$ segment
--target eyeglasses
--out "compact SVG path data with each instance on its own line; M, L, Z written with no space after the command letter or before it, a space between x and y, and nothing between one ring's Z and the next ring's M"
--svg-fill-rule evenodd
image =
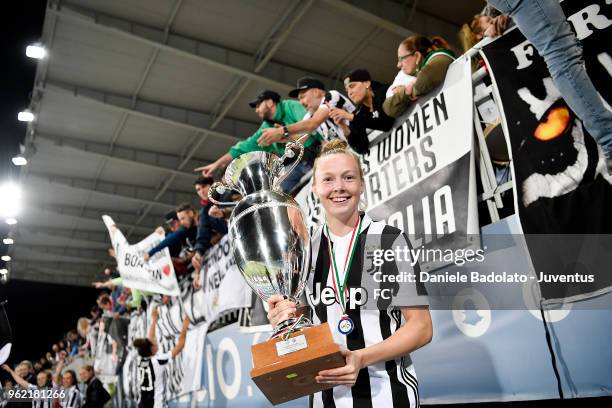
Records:
M404 61L407 58L415 54L416 52L417 51L412 51L414 52L411 52L402 56L398 57L398 63L400 63Z

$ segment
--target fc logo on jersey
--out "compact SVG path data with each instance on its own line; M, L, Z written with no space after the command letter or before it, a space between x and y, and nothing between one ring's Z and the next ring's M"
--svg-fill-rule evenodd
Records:
M313 305L317 305L322 302L326 306L330 306L338 302L334 288L327 286L321 288L321 283L317 282L314 287L312 292L309 296ZM368 299L368 294L365 288L361 287L351 287L347 289L348 297L346 304L346 309L354 309L358 306L362 306L366 304Z

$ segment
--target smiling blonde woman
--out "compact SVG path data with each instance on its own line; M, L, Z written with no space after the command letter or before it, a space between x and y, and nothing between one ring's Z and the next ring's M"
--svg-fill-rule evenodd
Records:
M364 265L364 243L378 239L382 248L408 245L405 235L399 230L382 222L375 222L359 210L360 198L364 188L364 178L358 157L348 147L346 141L334 140L324 146L314 165L312 188L325 210L326 222L312 236L312 263L315 267L308 277L307 294L314 324L329 323L335 341L343 347L345 366L319 372L317 382L333 384L334 387L311 396L314 407L419 407L418 383L409 353L428 343L432 337L432 325L426 293L414 283L399 289L414 292L409 305L400 307L389 306L370 309L363 308L348 301L347 294L354 288L360 288L369 274ZM270 322L275 325L298 311L296 304L276 295L268 300ZM315 291L322 286L334 288L335 298L333 303L324 304Z

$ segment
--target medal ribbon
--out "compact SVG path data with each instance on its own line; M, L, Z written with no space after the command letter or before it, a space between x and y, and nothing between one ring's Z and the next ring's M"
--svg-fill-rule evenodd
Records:
M335 258L335 254L332 246L331 245L331 238L327 224L325 226L328 239L328 247L329 255L331 259L330 263L333 271L332 276L332 282L335 290L336 298L342 309L343 314L346 314L346 296L345 292L347 289L347 282L350 269L358 243L358 239L361 229L361 217L358 217L357 223L353 229L349 246L345 260L344 280L342 284L340 284L340 278L338 269Z

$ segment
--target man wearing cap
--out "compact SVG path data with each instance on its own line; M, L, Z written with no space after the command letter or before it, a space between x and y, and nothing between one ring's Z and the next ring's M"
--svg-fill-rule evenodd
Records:
M368 129L373 130L379 130L385 132L391 130L395 120L387 115L384 111L382 106L385 100L388 86L372 80L368 71L364 69L355 69L344 76L344 85L348 96L358 109L353 113L349 113L344 110L336 108L332 108L330 114L335 123L342 127L352 148L359 153L363 154L369 151ZM348 127L344 124L349 121Z
M165 214L165 220L164 222L169 231L168 235L177 231L181 226L180 221L179 223L178 217L175 210L171 210ZM174 242L168 245L169 252L171 257L178 257L182 249L182 245L180 241ZM163 227L158 227L161 228L163 231Z
M334 90L330 91L326 91L323 83L315 78L305 77L298 80L296 89L289 92L289 96L294 98L297 97L299 101L308 112L301 121L294 124L282 127L278 126L271 128L263 129L262 136L259 140L259 146L266 146L282 139L285 132L292 136L296 136L306 134L311 134L317 131L322 137L325 142L338 138L346 140L342 127L336 125L329 115L331 108L335 108L342 109L349 113L355 112L355 107L351 101L339 92ZM348 121L345 121L345 126L348 126Z
M280 156L284 154L285 143L290 140L286 138L266 146L260 146L257 141L262 135L262 130L277 125L284 126L292 124L302 120L306 112L299 102L292 100L282 100L279 94L273 91L265 90L249 103L263 122L258 130L246 139L236 144L224 155L209 165L195 169L197 171L201 170L204 177L210 177L218 169L227 165L234 159L244 153L261 150L273 153ZM303 159L282 183L283 191L289 191L312 166ZM303 146L308 149L319 142L319 136L307 138Z

